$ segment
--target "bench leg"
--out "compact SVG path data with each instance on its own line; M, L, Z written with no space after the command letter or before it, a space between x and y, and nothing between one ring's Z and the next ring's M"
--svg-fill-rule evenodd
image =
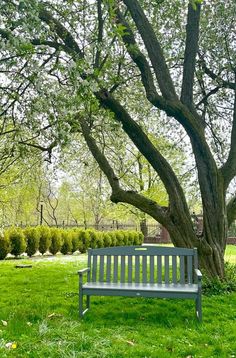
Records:
M201 297L201 293L199 293L195 301L196 310L196 314L197 318L199 321L200 323L202 320L202 306Z
M81 288L79 291L79 317L82 318L83 316L83 293Z
M90 307L90 297L88 294L86 297L86 308L87 309L83 310L83 291L81 286L80 285L79 292L79 317L82 318L88 310Z
M88 294L86 297L86 308L89 309L90 307L90 297Z

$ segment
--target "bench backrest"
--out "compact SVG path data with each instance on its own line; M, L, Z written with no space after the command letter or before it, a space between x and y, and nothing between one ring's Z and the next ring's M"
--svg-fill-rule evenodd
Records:
M88 249L88 267L90 267L90 272L88 276L88 281L97 282L145 283L180 283L182 284L194 282L194 268L198 268L197 249L193 249L156 246L126 246L122 247L113 247L97 249Z

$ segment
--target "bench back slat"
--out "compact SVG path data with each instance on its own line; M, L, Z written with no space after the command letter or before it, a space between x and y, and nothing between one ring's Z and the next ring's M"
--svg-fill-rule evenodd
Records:
M147 283L147 256L142 256L142 281L143 283Z
M183 284L185 283L185 258L182 254L180 257L180 283Z
M92 267L91 262L91 256L92 255L88 254L88 267L91 268ZM90 282L91 278L91 271L89 271L88 276L88 282Z
M132 283L132 278L133 266L132 261L133 263L132 256L128 256L128 283Z
M90 272L88 275L88 281L97 282L104 282L123 283L127 282L160 284L164 281L166 285L171 283L176 284L192 284L194 281L193 269L198 267L197 249L188 249L152 246L136 246L132 247L117 247L97 249L89 249L88 256L88 267L90 267Z
M169 284L170 280L169 279L169 256L165 256L164 260L166 261L164 261L165 265L165 284Z
M140 282L140 256L135 256L135 282L138 283Z
M99 281L102 282L104 281L104 255L102 255L100 256L99 271Z
M114 275L113 282L116 283L118 282L118 256L114 256Z
M154 283L155 282L154 279L154 257L152 254L150 257L150 283Z
M177 258L174 254L174 256L172 256L172 282L175 284L177 284Z
M159 284L162 283L162 258L159 254L157 257L157 266L158 282Z
M107 258L106 274L106 282L110 283L111 281L111 255L108 255Z
M192 256L188 256L187 259L187 267L188 283L191 284L192 284L193 280L193 260Z
M97 255L94 255L93 257L92 272L92 282L96 282L97 270Z
M121 257L121 269L120 282L123 283L125 282L125 257L123 254Z

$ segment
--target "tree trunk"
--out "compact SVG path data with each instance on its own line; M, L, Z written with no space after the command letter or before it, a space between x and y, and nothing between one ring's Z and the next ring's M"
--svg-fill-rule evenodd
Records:
M141 219L140 222L140 229L144 236L145 239L148 235L148 229L146 219L145 217Z
M194 229L193 223L191 226L185 221L180 219L173 225L167 225L165 226L169 232L172 241L175 246L182 247L195 247L198 249L199 261L199 267L204 270L209 278L218 277L223 280L224 276L224 256L226 244L227 232L227 218L223 211L221 215L219 213L210 213L205 207L203 218L203 232L201 236L198 236ZM225 207L222 203L221 208Z

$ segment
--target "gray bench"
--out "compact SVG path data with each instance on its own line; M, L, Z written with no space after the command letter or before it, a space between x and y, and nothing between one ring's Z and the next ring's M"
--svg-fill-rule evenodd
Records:
M155 246L129 246L125 247L114 247L88 250L88 267L78 271L79 277L79 313L80 317L84 316L90 306L90 296L120 296L143 297L195 299L196 315L200 322L202 318L201 299L201 281L202 275L198 268L198 264L197 249L193 249ZM83 311L83 296L86 295L86 309ZM83 275L87 273L87 282L83 284Z

